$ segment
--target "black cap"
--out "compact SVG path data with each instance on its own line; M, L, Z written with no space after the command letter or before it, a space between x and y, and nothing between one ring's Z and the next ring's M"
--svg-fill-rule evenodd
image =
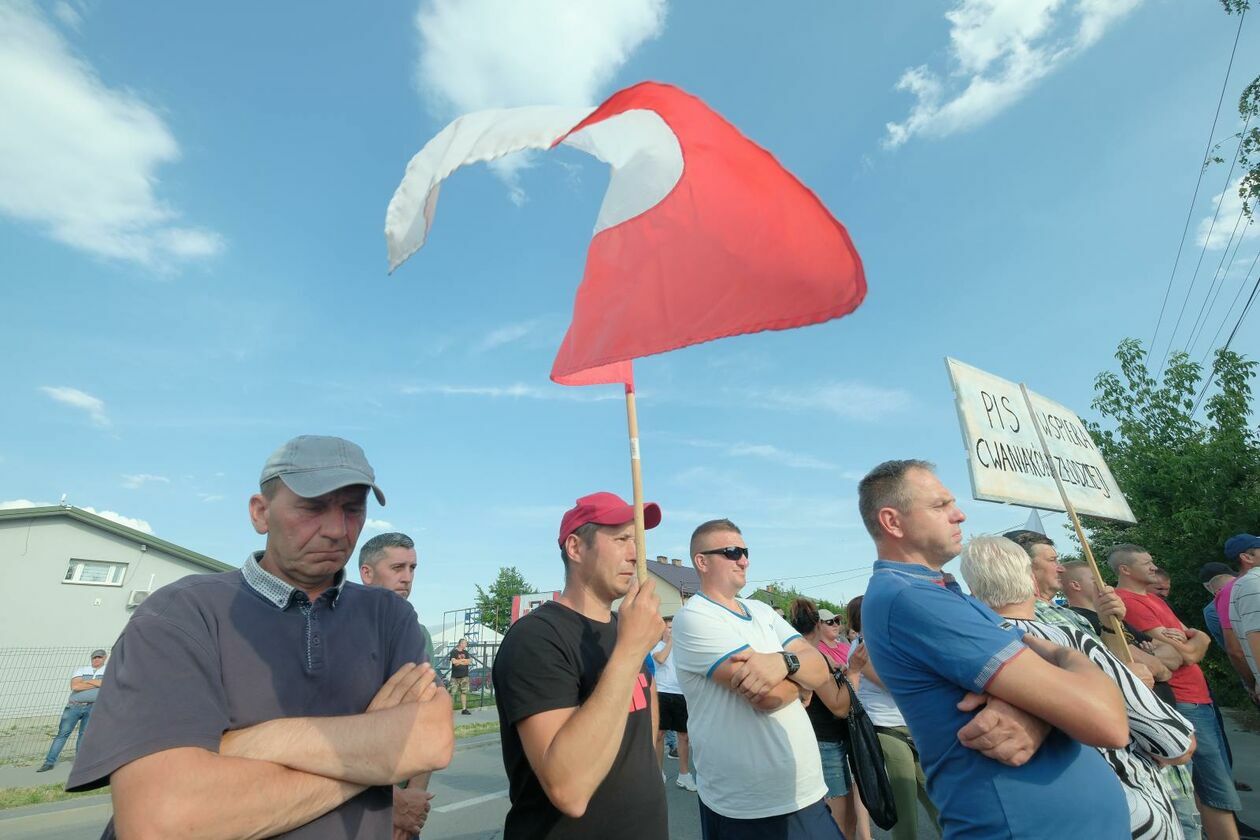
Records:
M1220 562L1209 562L1200 567L1199 573L1199 578L1201 583L1206 584L1216 577L1223 575L1234 576L1233 570L1225 564Z

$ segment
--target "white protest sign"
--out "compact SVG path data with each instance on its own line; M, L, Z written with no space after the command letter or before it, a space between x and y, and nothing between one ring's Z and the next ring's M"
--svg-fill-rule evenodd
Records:
M948 357L946 361L955 393L961 428L967 450L974 498L1058 511L1066 510L1019 385ZM1030 400L1051 457L1070 500L1078 513L1129 523L1137 521L1102 456L1077 415L1067 407L1029 391Z

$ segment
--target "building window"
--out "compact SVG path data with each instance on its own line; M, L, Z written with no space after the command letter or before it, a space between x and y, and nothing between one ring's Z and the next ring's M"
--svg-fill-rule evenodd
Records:
M63 582L70 583L92 585L122 586L126 570L128 564L76 559L71 559Z

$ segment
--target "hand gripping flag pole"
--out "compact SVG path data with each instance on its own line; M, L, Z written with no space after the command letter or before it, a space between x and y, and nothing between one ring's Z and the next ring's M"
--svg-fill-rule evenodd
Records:
M1040 424L1027 387L1024 383L1020 383L1020 388L1042 450L1048 464L1065 508L1070 518L1086 559L1092 571L1099 593L1107 585L1102 577L1088 540L1084 532L1076 511L1063 483L1055 460L1049 448ZM1111 630L1120 639L1126 639L1121 620L1113 614L1110 618ZM1133 660L1127 643L1120 649L1120 657L1127 664L1132 664Z
M638 574L646 575L641 465L632 360L732 335L802 327L851 314L865 298L866 284L860 259L846 231L819 199L765 150L751 141L699 99L665 83L644 82L617 92L598 107L526 107L472 113L454 120L413 157L387 211L385 229L391 272L423 245L432 224L440 185L457 168L527 149L548 149L564 143L610 164L611 176L588 251L583 278L576 293L572 320L554 362L550 378L562 385L624 384L634 488Z

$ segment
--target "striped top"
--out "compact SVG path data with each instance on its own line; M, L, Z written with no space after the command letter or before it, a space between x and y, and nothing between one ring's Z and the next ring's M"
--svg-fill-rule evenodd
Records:
M1105 647L1090 636L1072 628L1053 626L1037 621L1012 619L1012 623L1030 634L1082 652L1116 682L1124 698L1130 726L1130 744L1124 749L1098 749L1118 776L1125 793L1130 815L1130 826L1133 840L1179 840L1182 836L1179 822L1159 766L1153 758L1173 758L1184 754L1190 747L1194 728L1178 711L1160 699Z

